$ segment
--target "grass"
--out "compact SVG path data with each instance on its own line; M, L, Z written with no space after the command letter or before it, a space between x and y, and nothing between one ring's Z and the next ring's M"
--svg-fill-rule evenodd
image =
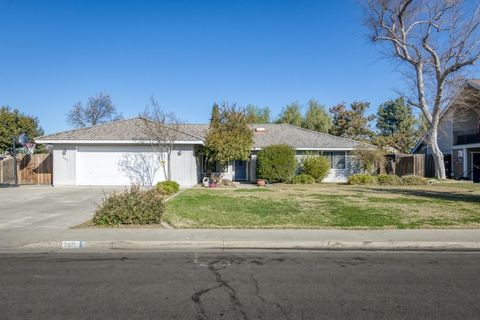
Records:
M166 222L178 228L341 228L352 229L387 228L480 228L480 186L466 183L438 183L425 186L355 186L330 184L300 185L277 185L267 188L210 190L198 188L188 190L169 202L165 218Z

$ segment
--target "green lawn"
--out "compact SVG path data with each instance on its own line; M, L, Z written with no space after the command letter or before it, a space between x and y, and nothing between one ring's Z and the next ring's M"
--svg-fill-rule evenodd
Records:
M471 184L444 183L425 186L356 186L329 184L301 185L277 185L267 188L243 189L223 189L213 190L196 188L187 190L168 203L165 221L178 228L360 228L480 228L480 186Z

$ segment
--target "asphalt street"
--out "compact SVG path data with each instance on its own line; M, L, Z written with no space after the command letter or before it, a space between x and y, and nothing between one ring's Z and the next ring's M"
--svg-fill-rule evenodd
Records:
M480 253L418 252L241 252L227 253L179 252L135 253L131 252L103 253L0 254L0 319L420 319L478 319L480 315Z

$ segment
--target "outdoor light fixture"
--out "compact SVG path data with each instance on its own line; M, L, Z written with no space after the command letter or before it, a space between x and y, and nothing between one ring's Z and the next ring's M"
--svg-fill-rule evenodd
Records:
M182 151L180 149L177 154L179 155L177 156L181 156L182 155Z

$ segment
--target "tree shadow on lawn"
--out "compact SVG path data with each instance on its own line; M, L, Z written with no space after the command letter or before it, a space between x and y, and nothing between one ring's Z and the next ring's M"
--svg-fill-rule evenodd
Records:
M407 196L414 196L430 198L433 200L450 201L459 201L480 204L480 195L471 195L445 191L420 190L416 189L388 189L372 188L368 191L384 194L397 194Z

